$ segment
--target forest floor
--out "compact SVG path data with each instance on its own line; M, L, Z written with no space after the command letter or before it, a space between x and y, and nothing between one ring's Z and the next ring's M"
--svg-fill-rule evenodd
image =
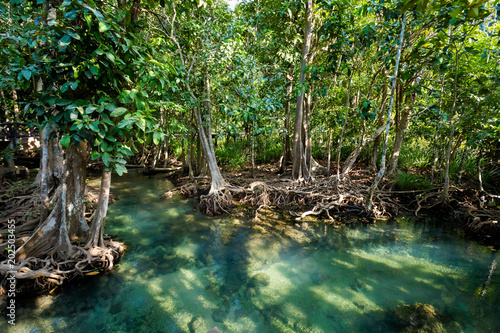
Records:
M403 214L411 214L417 216L433 216L453 224L454 228L464 231L466 235L486 244L500 246L500 196L477 190L475 184L463 183L461 187L450 186L449 197L446 201L442 196L443 188L439 184L431 188L416 190L399 190L394 180L386 178L380 183L373 200L374 208L369 212L365 209L367 194L376 174L365 166L360 164L346 177L338 181L334 168L330 176L319 174L315 176L315 181L310 183L301 183L292 181L290 167L285 174L278 174L279 168L274 163L256 166L253 178L251 167L222 173L228 184L228 190L232 192L233 206L230 210L218 213L239 214L238 210L241 206L254 211L254 219L258 219L268 209L276 210L289 215L296 220L311 219L328 223L346 223L354 217L372 223L379 219L386 219ZM169 177L177 187L165 196L177 193L190 197L201 199L210 191L210 178L201 177L191 180L187 177L176 174ZM211 216L214 211L207 211L205 207L199 207Z

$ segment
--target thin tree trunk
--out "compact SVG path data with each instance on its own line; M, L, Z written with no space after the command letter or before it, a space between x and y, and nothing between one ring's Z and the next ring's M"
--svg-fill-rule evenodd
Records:
M454 116L457 99L457 83L458 75L459 53L457 49L455 60L455 74L453 92L453 102L452 107L450 112L449 123L450 132L449 134L448 143L446 151L445 164L444 187L442 196L445 200L449 200L449 187L450 181L449 172L451 161L450 159L452 147L455 128L453 122L453 116Z
M306 64L311 42L312 19L313 21L312 12L313 0L307 0L306 13L306 26L304 34L304 42L302 54L300 75L298 83L301 91L297 98L296 109L296 113L293 146L293 163L292 178L295 180L302 178L302 174L301 170L303 157L303 150L301 134L304 120L303 111L303 104L305 92L304 86L305 78L305 72Z
M397 80L400 59L401 57L406 19L406 12L403 16L401 27L401 32L399 42L399 46L396 61L392 87L391 90L391 95L389 107L387 115L386 130L385 132L384 143L382 154L381 167L378 174L375 179L369 191L367 201L367 210L370 211L372 210L373 202L373 196L377 187L379 183L382 179L384 175L386 166L386 157L388 141L391 120L391 116L393 105L395 88Z
M41 224L47 218L49 210L50 203L49 196L49 186L48 182L49 176L48 177L49 167L48 161L49 159L49 146L50 126L48 123L41 132L41 162L40 175L41 203L42 201L41 210Z
M332 131L330 128L329 134L327 148L328 153L327 162L327 176L331 175L330 174L331 164L331 149L332 135Z
M88 248L101 247L105 246L103 238L104 225L108 207L112 171L104 169L102 176L98 202L91 225L91 229L90 236L87 246Z
M253 118L252 121L252 131L251 140L252 138L251 147L251 155L252 173L252 178L255 178L255 122Z
M432 156L431 179L431 183L433 183L435 178L436 177L434 177L437 164L439 157L438 138L438 134L441 120L442 105L444 92L444 83L446 74L443 74L441 81L441 86L439 106L438 117L436 121L434 137L434 142L432 152Z
M201 116L199 109L195 108L195 115L197 122L199 135L202 147L204 151L205 157L208 164L212 179L210 193L213 193L218 191L227 185L227 184L223 177L217 164L214 151L211 149L206 136ZM206 103L208 106L209 108L209 103Z
M479 187L480 191L484 191L482 176L482 168L481 163L483 155L483 149L481 148L479 148L479 152L477 162L477 169L478 173Z
M13 101L14 109L14 113L15 121L19 123L20 122L19 113L19 109L17 93L15 89L13 89L12 92Z
M370 160L370 168L374 170L377 170L377 163L380 146L382 139L382 131L374 140L372 152ZM387 98L387 90L384 86L383 90L382 103L380 111L380 115L377 122L377 128L384 126L384 117L385 109Z
M344 163L342 167L342 176L346 176L352 169L353 166L357 158L361 152L364 147L372 141L380 136L380 135L384 130L386 126L384 125L383 125L376 129L376 130L374 134L368 138L363 138L363 139L359 146L354 150L353 150Z
M292 157L290 147L290 132L291 118L290 103L291 95L293 87L293 81L290 81L287 86L285 106L285 112L286 116L285 121L285 131L283 141L283 152L280 169L281 174L286 172L287 164L291 161Z
M304 170L304 174L307 175L308 181L313 181L314 177L312 167L312 142L310 130L310 119L312 111L311 99L312 97L311 89L309 90L308 97L304 100L305 106L305 112L304 116L305 116L303 124L304 132L304 148L305 146L304 152L305 164L306 168Z
M346 127L350 105L350 98L351 88L352 76L350 76L349 79L347 97L346 107L346 111L344 121L341 132L341 136L340 136L338 149L337 160L337 178L339 181L340 177L340 163L342 147L343 143L343 139Z
M462 153L461 161L459 171L457 182L458 185L459 183L460 185L462 176L464 163L467 152L468 147L466 145Z
M8 108L6 101L5 94L4 96L4 92L1 88L0 91L0 95L2 100L2 104L4 109L5 118L5 122L8 122L9 117L8 116L9 113Z

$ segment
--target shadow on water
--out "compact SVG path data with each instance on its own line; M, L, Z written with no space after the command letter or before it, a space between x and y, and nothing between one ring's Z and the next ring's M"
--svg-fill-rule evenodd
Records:
M17 325L8 331L17 332L206 332L216 325L223 332L395 332L401 328L390 320L389 314L399 305L421 303L430 304L465 331L485 332L500 331L500 323L495 314L499 309L499 273L495 271L496 257L489 254L488 249L452 236L433 222L417 223L409 219L400 219L374 225L358 224L336 227L319 223L289 221L270 211L259 221L230 217L208 218L195 211L189 201L176 198L166 201L159 196L172 186L162 178L131 175L114 179L112 190L119 198L110 208L105 232L119 235L128 245L126 255L113 273L103 276L97 276L66 288L62 293L38 297L32 301L23 301L17 313ZM0 321L0 331L4 331L6 323Z

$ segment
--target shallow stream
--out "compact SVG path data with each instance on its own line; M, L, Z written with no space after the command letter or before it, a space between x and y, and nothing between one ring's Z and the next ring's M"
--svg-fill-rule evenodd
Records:
M417 223L407 218L367 225L359 223L341 227L309 222L284 221L273 215L257 224L244 217L208 218L194 210L192 202L177 197L167 200L159 197L173 186L161 177L127 176L113 178L112 191L119 199L109 207L105 233L118 235L128 246L125 256L113 273L103 276L96 276L67 288L63 292L39 297L31 301L23 301L17 310L16 327L8 327L6 319L0 321L0 332L206 332L215 325L223 332L395 332L402 328L391 322L389 314L399 305L422 303L429 304L444 315L447 326L463 332L500 332L500 273L495 268L497 259L491 249L460 238L442 228L433 220Z

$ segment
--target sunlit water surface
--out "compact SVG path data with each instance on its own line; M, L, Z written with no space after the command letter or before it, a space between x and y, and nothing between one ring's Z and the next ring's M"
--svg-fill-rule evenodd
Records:
M113 178L112 191L120 198L109 207L105 232L119 236L128 246L125 256L113 273L95 277L67 288L63 292L39 297L32 301L19 301L15 328L8 326L5 319L0 322L0 332L205 332L216 325L223 332L396 332L386 315L400 304L430 303L464 332L500 332L500 278L491 249L460 238L428 223L415 223L407 219L378 224L335 227L328 225L275 220L263 221L257 228L249 219L232 217L208 218L194 210L192 203L179 198L167 200L159 197L173 186L161 176L148 178L139 174Z

